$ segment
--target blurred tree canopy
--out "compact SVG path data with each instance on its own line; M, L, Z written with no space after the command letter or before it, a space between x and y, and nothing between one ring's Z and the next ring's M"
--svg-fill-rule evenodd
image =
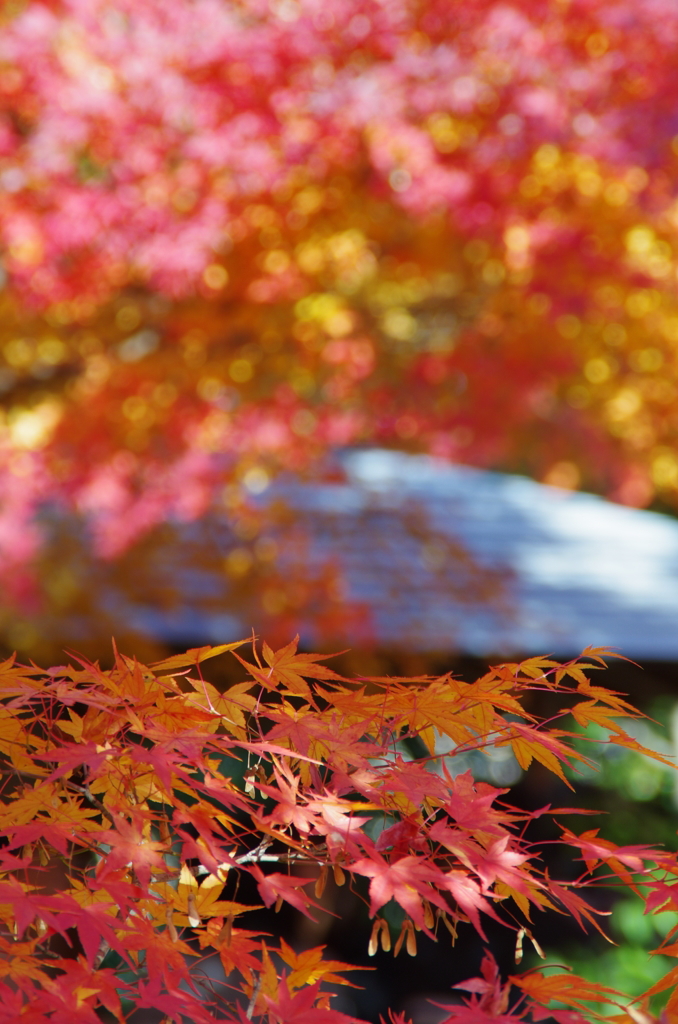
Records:
M42 655L75 614L109 632L107 612L95 597L106 586L136 586L177 524L217 513L233 524L235 536L255 545L262 525L250 502L281 469L320 477L332 471L326 453L343 444L383 444L530 475L564 487L585 487L629 504L674 506L678 495L677 113L678 8L664 0L523 0L454 4L436 0L28 0L3 5L0 41L0 245L5 277L0 328L0 540L5 605L0 624L10 643ZM317 601L318 589L267 599L259 577L275 572L275 551L266 548L223 563L224 586L249 587L265 618ZM156 598L171 602L171 583L164 581Z

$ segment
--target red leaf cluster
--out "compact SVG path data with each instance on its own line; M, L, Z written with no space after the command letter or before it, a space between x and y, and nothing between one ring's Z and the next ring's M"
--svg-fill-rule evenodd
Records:
M223 693L203 679L199 663L238 644L196 651L148 667L118 653L110 671L85 661L45 671L10 660L0 667L0 772L3 800L0 822L0 1003L5 1019L54 1024L66 1019L95 1024L104 1008L122 1023L136 1008L152 1007L173 1021L259 1021L269 1024L346 1024L355 1019L331 1008L325 983L338 983L351 965L324 958L322 947L299 951L247 929L247 916L258 907L237 900L240 880L249 875L267 908L287 902L307 916L324 912L319 900L329 874L358 893L374 922L369 947L417 955L417 932L439 940L471 926L485 939L483 919L489 917L538 944L530 915L548 908L599 927L586 888L608 878L647 894L648 913L675 905L678 865L675 855L643 846L619 847L592 831L562 830L561 844L585 865L575 880L552 879L540 865L539 846L529 839L530 821L550 811L524 812L503 802L505 791L455 772L455 758L470 750L510 745L519 760L535 759L557 774L578 758L568 732L527 712L523 703L532 691L547 690L576 721L598 722L605 709L616 709L608 742L626 744L623 719L638 715L614 693L588 683L589 660L560 665L547 659L498 666L472 685L451 677L408 680L342 678L292 645L248 662L236 655L248 678ZM564 1024L586 1021L588 1001L617 1001L623 1020L649 1020L646 1001L628 1008L622 995L571 975L530 972L501 981L489 949L480 976L456 987L470 995L448 1007L448 1022L541 1020L550 1014ZM201 969L203 959L217 954L229 984L210 988ZM393 934L382 909L392 902L405 914L401 930ZM674 972L648 994L674 986ZM424 756L411 755L412 741L423 742ZM444 756L436 750L438 736L447 738ZM670 936L662 952L675 953Z

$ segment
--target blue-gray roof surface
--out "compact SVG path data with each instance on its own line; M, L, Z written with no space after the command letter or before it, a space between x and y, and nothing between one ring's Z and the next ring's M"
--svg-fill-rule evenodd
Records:
M481 564L505 568L513 576L508 585L509 614L494 622L470 608L467 615L452 606L437 609L436 620L458 635L460 648L479 655L504 648L527 652L575 653L587 645L612 646L631 657L670 659L678 658L678 522L670 517L621 506L588 494L549 487L524 478L450 465L434 458L383 451L366 451L347 454L344 462L351 489L358 494L370 493L396 508L407 500L418 499L429 513L432 525L460 540ZM439 646L440 629L423 627L420 643L422 648ZM397 640L385 614L382 624L385 636Z
M592 495L552 488L524 478L453 465L435 458L381 450L352 450L339 455L344 478L336 482L308 483L292 479L276 481L257 501L283 500L290 508L290 536L279 536L282 560L302 537L309 567L332 560L340 569L346 598L363 608L372 642L376 647L417 651L456 651L475 655L548 653L573 656L588 645L612 647L634 659L675 660L678 656L678 522L671 517L616 505ZM222 642L228 634L248 633L252 623L237 623L231 608L222 616L184 618L184 627L195 631L195 642ZM299 622L302 639L311 647L318 641L312 623ZM360 646L361 638L348 632L335 638L350 647ZM149 612L158 629L171 627Z

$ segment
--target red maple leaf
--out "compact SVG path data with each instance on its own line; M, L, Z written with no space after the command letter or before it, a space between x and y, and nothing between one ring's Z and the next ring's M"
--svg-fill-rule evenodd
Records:
M276 1024L366 1024L355 1017L330 1009L316 1005L320 994L320 982L305 987L293 995L290 994L283 973L279 986L277 998L265 997L269 1010L270 1020Z
M281 900L289 903L312 920L315 920L307 909L311 905L321 909L319 904L306 895L302 896L298 891L315 880L313 877L303 878L275 872L265 875L257 864L247 867L247 869L256 880L260 895L266 906L269 907Z
M481 937L487 940L480 921L479 912L482 912L496 920L500 920L491 905L483 895L477 882L467 874L461 871L454 870L446 873L444 886L454 898L462 911L470 920Z
M96 872L99 882L103 882L109 875L125 865L131 865L143 887L148 886L152 871L166 872L172 870L166 865L163 855L166 851L166 844L148 838L144 833L144 822L137 817L136 821L129 821L121 817L116 817L114 829L104 830L98 833L99 842L110 845L110 850L102 859L97 866Z
M450 909L435 887L444 887L445 876L442 871L426 859L413 856L405 856L392 863L387 862L374 848L368 857L363 858L351 865L352 871L370 878L370 911L371 917L391 899L395 899L411 918L413 922L428 934L432 933L426 928L422 898L426 899L444 910Z

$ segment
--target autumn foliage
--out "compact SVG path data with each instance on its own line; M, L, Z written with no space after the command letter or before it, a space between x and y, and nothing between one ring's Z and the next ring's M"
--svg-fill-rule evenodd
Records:
M484 939L490 919L515 934L517 957L524 941L549 947L544 911L572 916L584 930L603 927L586 891L607 881L642 892L648 914L678 907L677 856L645 846L619 847L599 836L596 828L581 829L573 807L523 811L505 802L506 791L455 772L455 754L509 745L523 770L535 762L561 779L584 758L572 748L572 723L604 725L613 744L640 749L620 724L639 715L621 696L589 681L590 671L604 666L603 651L592 649L565 665L544 658L497 666L472 684L452 677L346 680L292 643L275 653L265 644L247 658L241 644L196 649L147 667L117 652L110 671L78 659L45 671L9 660L0 667L3 801L0 858L0 1020L34 1024L128 1019L135 1010L152 1007L168 1021L254 1021L269 1024L346 1024L355 1018L332 1009L327 984L341 982L351 965L323 958L323 948L299 949L247 926L258 905L279 909L285 902L306 916L321 915L324 886L349 886L358 893L373 924L368 950L415 956L420 934L453 945L472 929ZM649 997L675 985L678 968L636 1001L550 965L501 978L489 947L475 977L457 986L444 1010L448 1024L551 1019L567 1024L600 1018L587 1004L610 1001L619 1023L650 1024ZM551 878L529 833L537 817L552 817L575 864L568 878ZM203 661L228 652L237 659L244 679L223 692L202 678ZM530 712L530 702L541 692L560 708L543 721ZM402 927L393 933L383 912L391 902L404 912ZM238 898L245 877L256 886L256 906ZM209 957L221 961L221 981L203 968ZM676 995L669 995L667 1021L678 1013ZM674 956L678 947L670 934L661 951ZM445 737L452 754L437 754L438 738Z
M476 0L453 7L443 0L232 0L29 0L3 5L0 41L0 244L6 279L0 330L0 542L5 586L15 604L39 593L54 614L73 609L89 585L74 567L55 596L41 580L52 579L44 505L85 522L88 550L114 559L160 524L196 519L214 508L234 518L280 469L324 473L326 452L337 445L377 443L436 453L454 460L526 472L551 483L600 491L628 504L674 503L678 494L676 345L678 341L675 93L678 16L671 2ZM224 570L243 584L243 558ZM29 650L28 624L14 642Z
M157 533L203 518L202 560L188 552L191 571L207 563L242 608L246 596L263 616L299 618L305 602L341 614L341 586L280 568L259 498L281 470L320 479L336 470L327 454L346 444L387 444L596 490L636 506L678 498L678 300L678 210L675 199L678 10L670 2L356 0L11 0L0 11L0 256L5 282L0 308L0 633L24 650L109 630L107 588L164 609L182 582L154 578ZM240 892L255 891L260 905L322 915L323 886L351 886L374 921L369 948L415 954L420 934L446 942L501 922L517 943L539 942L540 912L566 914L590 929L602 926L585 890L607 879L638 889L651 913L677 907L675 855L644 848L616 848L566 810L531 811L507 805L503 792L460 772L435 744L444 735L457 753L509 745L523 770L534 760L561 779L580 758L568 730L592 722L609 730L610 743L635 747L618 722L637 713L620 698L586 680L601 651L563 667L544 660L500 666L472 685L451 678L345 680L293 646L240 660L244 680L222 693L201 678L201 661L226 649L202 649L146 667L119 654L111 671L83 659L45 671L10 660L2 666L0 908L3 982L0 1018L32 1024L110 1020L152 1008L170 1019L339 1024L328 989L349 967L257 932ZM577 1024L590 1001L617 1000L620 1020L647 1024L653 992L635 1003L552 968L500 978L490 951L472 979L450 996L449 1021L545 1019ZM530 831L547 814L562 825L560 842L582 872L552 879ZM531 697L546 692L560 709L540 721ZM398 905L405 922L392 932L387 905ZM205 600L228 610L221 591ZM223 980L207 973L217 957Z

